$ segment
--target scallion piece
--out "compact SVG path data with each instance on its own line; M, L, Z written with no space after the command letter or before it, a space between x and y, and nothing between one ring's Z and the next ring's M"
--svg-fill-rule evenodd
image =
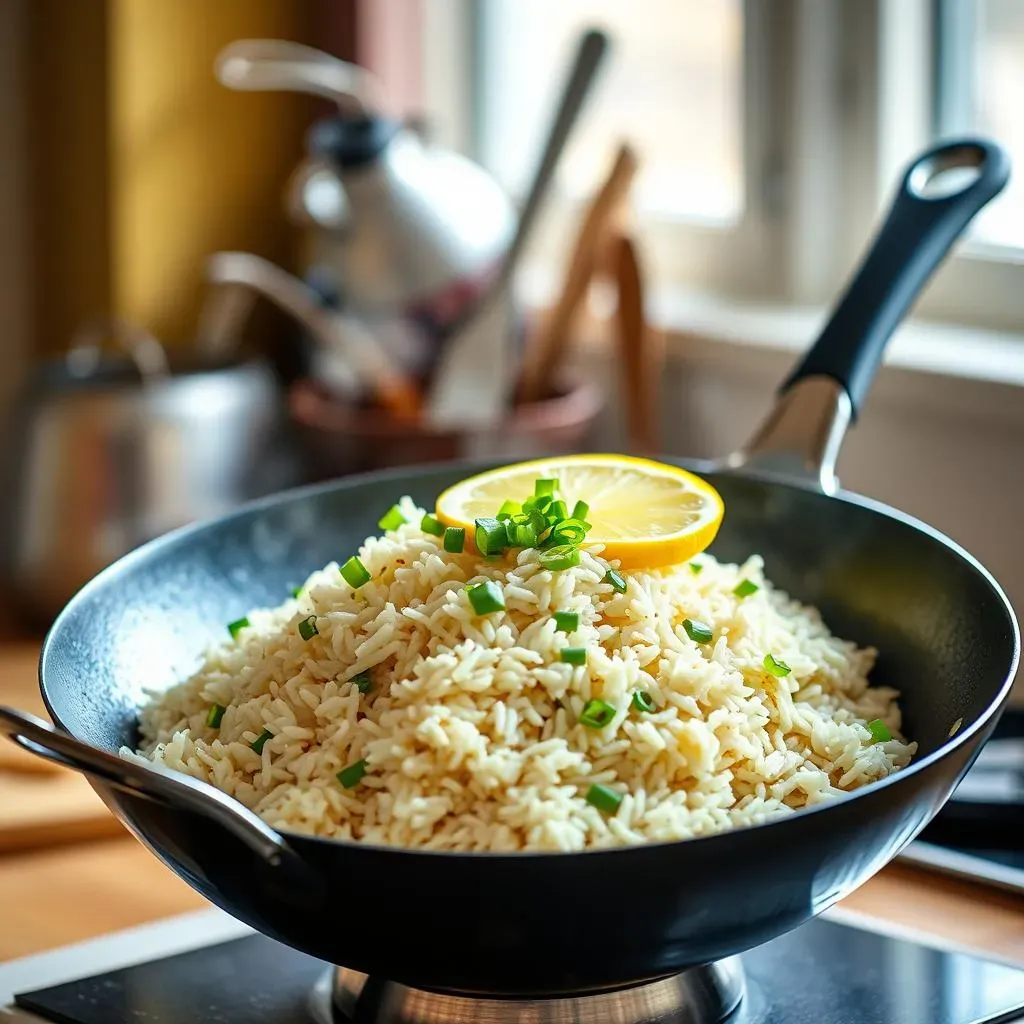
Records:
M530 500L530 508L544 513L552 503L554 499L551 495L539 495ZM524 510L526 510L526 503L524 503Z
M692 574L696 576L700 574L704 568L703 563L695 562L689 562L689 568Z
M318 628L316 615L312 614L299 621L297 628L300 636L303 640L308 641L314 636L318 635Z
M585 525L580 521L568 519L553 524L550 537L553 545L564 544L580 545L584 540L586 535Z
M779 678L785 677L791 673L791 668L784 662L775 658L770 652L763 658L763 664L766 670L772 675Z
M523 511L522 503L510 499L504 501L498 513L497 518L501 519L510 517L521 514Z
M602 784L592 784L585 797L586 801L599 810L613 815L618 809L623 799L623 795L612 789Z
M232 639L236 639L241 630L250 626L250 621L247 617L243 617L228 624L227 628Z
M494 580L488 580L469 589L467 593L470 602L476 614L481 616L505 609L504 595L499 585Z
M578 629L580 617L578 612L572 611L556 611L553 616L557 629L567 633L571 633Z
M465 539L465 529L461 527L449 527L444 531L443 542L444 550L451 553L462 553L464 549Z
M303 587L294 587L291 591L291 595L294 599L298 599L302 595L303 591Z
M354 589L358 589L367 583L371 581L371 575L362 562L357 556L352 556L342 565L340 572L345 581Z
M558 482L557 479L549 478L543 478L535 480L535 487L534 491L535 497L549 496L553 497L556 491Z
M568 511L566 503L562 500L558 499L553 501L547 510L548 519L556 523L559 523L568 518Z
M272 739L274 734L268 730L264 729L254 742L251 745L254 752L261 755L266 742L270 739Z
M625 580L620 573L614 569L610 569L605 573L604 581L608 583L619 593L624 594L628 588Z
M439 537L444 535L445 531L445 526L434 516L430 514L425 514L421 521L421 529L427 534Z
M578 548L567 544L553 547L541 552L539 558L540 564L546 569L557 571L568 569L580 564L580 554Z
M218 728L220 724L226 709L224 706L214 703L209 710L206 719L206 725L211 728Z
M508 544L512 547L523 548L534 547L538 542L539 536L535 525L528 516L517 515L505 521L505 526Z
M582 647L568 647L560 649L559 656L561 662L577 666L585 665L587 660L587 649Z
M359 784L367 773L367 761L364 759L350 765L338 772L336 776L340 784L345 788L349 789L353 788Z
M752 595L760 589L759 585L748 579L744 578L733 590L734 595L740 598Z
M878 718L867 723L867 727L874 741L878 743L882 743L890 741L892 737L890 730L883 721Z
M687 618L683 620L682 625L689 638L696 643L700 644L709 643L713 638L713 631L710 626L697 620Z
M644 691L637 690L633 692L631 703L634 708L639 711L645 713L650 713L654 711L656 706L650 695Z
M588 728L601 729L608 725L615 718L616 710L611 704L599 699L590 699L585 705L579 716L579 722Z
M585 521L589 510L589 505L584 501L580 500L575 503L571 516L571 518L576 520Z
M397 529L408 521L407 520L397 505L393 505L378 522L379 529L386 531L392 531Z
M508 539L504 522L488 517L483 517L475 519L475 542L478 552L485 557L499 555L503 553L508 544Z
M357 688L360 693L365 694L371 689L371 678L369 670L365 670L351 678L350 682Z

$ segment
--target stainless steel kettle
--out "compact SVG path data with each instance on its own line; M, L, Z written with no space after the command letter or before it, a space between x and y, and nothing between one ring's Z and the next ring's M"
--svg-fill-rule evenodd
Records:
M307 134L305 159L295 170L286 188L285 204L290 220L304 231L301 275L377 341L386 355L407 373L418 374L428 371L449 332L489 282L511 240L517 221L516 209L498 183L479 166L459 154L425 142L413 129L381 113L380 86L369 72L312 48L280 40L237 40L216 57L215 72L220 82L233 90L292 91L327 97L337 105L336 113L315 123Z
M116 319L87 325L77 336L65 357L39 365L21 391L9 435L3 508L3 583L27 617L49 621L83 584L112 561L143 542L176 527L229 511L241 502L301 481L300 470L289 442L283 396L267 361L231 355L215 360L199 352L167 354L153 337Z

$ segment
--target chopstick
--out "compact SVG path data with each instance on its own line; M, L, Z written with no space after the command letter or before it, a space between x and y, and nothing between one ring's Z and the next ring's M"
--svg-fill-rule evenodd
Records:
M656 454L660 447L659 416L663 347L660 333L651 328L645 317L643 280L635 245L628 235L621 234L611 240L611 257L617 288L616 326L619 356L621 360L628 448L635 454Z
M525 402L541 400L568 344L568 337L574 317L585 295L597 265L604 238L626 196L637 171L638 162L634 151L624 142L619 148L606 180L595 196L583 220L568 265L559 300L537 333L528 343L520 385L520 399Z

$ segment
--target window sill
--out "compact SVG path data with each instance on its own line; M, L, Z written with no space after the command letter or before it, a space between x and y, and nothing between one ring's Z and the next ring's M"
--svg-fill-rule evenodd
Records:
M792 357L805 350L823 326L830 309L762 302L756 303L662 287L649 295L648 314L651 322L665 331L671 348L684 354L708 355L708 343L720 343ZM1024 387L1024 332L1008 332L951 323L911 319L901 325L887 350L883 364L914 372L1015 387ZM534 266L523 272L521 296L530 308L545 308L555 300L558 281L548 269ZM600 283L593 288L589 312L595 321L601 322L614 311L615 295L610 285Z

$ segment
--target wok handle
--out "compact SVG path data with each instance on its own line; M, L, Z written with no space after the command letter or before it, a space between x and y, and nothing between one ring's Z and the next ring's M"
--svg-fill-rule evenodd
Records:
M984 139L967 137L944 142L920 154L907 168L886 217L869 250L814 345L783 384L776 405L747 445L726 460L722 468L737 469L790 482L809 482L827 494L837 490L834 468L845 433L866 397L891 336L927 282L974 216L1007 185L1010 171L1010 158L999 145Z
M783 386L783 393L801 380L821 375L830 377L842 384L850 399L854 418L868 393L890 337L936 269L976 214L1007 185L1011 167L1008 155L999 145L984 139L962 138L940 144L918 156L907 168L890 206L890 210L870 249L817 340Z
M209 784L179 772L174 772L156 764L144 766L98 749L56 729L50 724L27 713L0 705L0 732L27 752L84 774L90 778L135 796L140 796L173 808L197 813L231 832L271 867L294 875L296 879L309 881L310 869L283 837L242 804Z

